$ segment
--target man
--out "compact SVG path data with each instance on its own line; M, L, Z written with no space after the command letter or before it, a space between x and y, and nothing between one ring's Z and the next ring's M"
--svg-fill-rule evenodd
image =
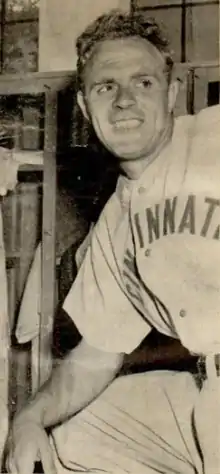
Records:
M99 139L120 162L121 173L115 192L107 204L92 232L90 243L77 277L64 303L64 309L72 317L82 336L82 341L56 369L49 380L32 401L19 413L14 421L8 463L9 471L16 473L30 473L37 458L41 459L45 473L90 472L125 473L192 473L219 474L217 432L219 419L218 393L219 385L218 372L219 324L217 316L219 299L219 199L218 166L219 144L216 139L220 116L218 108L202 112L196 117L184 117L174 120L173 113L178 87L173 74L173 66L167 43L156 24L138 13L133 17L116 12L101 17L82 34L77 43L79 59L78 65L79 85L78 102L84 114L91 122ZM124 355L132 352L153 328L180 340L192 353L204 355L208 379L204 381L201 394L191 374L167 371L129 376L115 379L123 362ZM60 424L54 429L49 443L45 429Z

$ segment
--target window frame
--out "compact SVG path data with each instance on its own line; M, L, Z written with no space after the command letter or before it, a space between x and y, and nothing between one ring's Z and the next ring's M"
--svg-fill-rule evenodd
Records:
M220 0L181 0L179 4L171 2L168 4L149 5L145 7L138 7L138 0L130 0L130 11L133 13L140 8L141 8L147 12L152 12L156 10L173 9L181 9L181 63L187 62L187 46L189 46L189 37L187 40L187 31L190 32L192 28L192 23L191 19L192 15L192 8L199 6L218 5Z
M34 23L39 25L39 16L36 18L30 19L32 18L16 19L7 19L7 0L0 0L1 11L0 14L0 75L4 74L4 61L5 57L4 53L5 33L5 28L9 25L17 24ZM36 53L39 54L39 51Z

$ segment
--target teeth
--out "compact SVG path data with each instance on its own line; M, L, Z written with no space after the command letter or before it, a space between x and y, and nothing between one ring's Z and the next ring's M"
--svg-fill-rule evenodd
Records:
M137 119L130 119L126 120L122 120L115 123L115 128L120 129L125 129L123 130L136 128L140 125L140 121Z

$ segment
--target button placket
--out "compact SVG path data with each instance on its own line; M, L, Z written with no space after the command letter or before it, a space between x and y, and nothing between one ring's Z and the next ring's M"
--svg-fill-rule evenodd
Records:
M130 202L130 219L132 231L134 239L134 240L137 244L137 228L135 222L135 214L141 212L146 206L146 188L142 184L143 180L141 176L137 181L136 179L134 186L132 190ZM146 248L142 248L142 259L145 255L145 252ZM150 255L150 249L148 249L149 251L147 256L149 257Z

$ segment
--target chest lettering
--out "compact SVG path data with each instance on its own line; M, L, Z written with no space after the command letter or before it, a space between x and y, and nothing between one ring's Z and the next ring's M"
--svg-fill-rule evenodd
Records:
M162 203L156 204L152 207L148 207L141 213L139 212L134 214L134 223L139 246L141 248L143 248L157 240L165 236L176 233L180 234L187 233L193 235L198 235L202 237L208 237L216 240L220 240L220 226L218 223L213 232L212 225L216 217L216 213L220 206L220 200L209 197L205 197L201 204L201 199L198 207L197 198L195 195L191 194L186 198L181 215L178 211L178 196L166 200ZM196 225L198 208L200 213L202 212L202 220L199 220L200 224Z

